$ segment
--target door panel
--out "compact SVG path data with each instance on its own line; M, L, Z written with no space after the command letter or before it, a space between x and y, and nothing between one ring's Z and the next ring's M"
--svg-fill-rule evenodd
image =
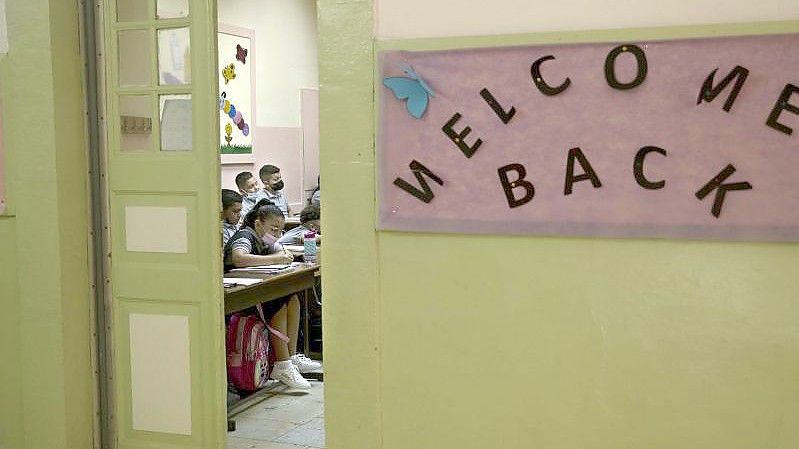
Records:
M113 362L113 430L118 448L224 448L226 436L226 387L223 330L219 212L218 118L216 114L215 51L216 13L214 0L109 0L103 6L106 63L105 116L108 122L106 158L110 247L110 279L111 355Z

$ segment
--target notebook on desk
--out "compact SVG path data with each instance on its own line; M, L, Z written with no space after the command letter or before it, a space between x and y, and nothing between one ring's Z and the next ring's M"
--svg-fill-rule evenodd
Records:
M231 286L235 286L239 285L246 286L252 285L263 281L263 279L251 278L233 278L223 277L223 283L226 287Z
M231 272L251 271L266 272L264 273L275 272L279 272L290 268L293 266L290 264L276 264L272 265L266 265L232 269Z

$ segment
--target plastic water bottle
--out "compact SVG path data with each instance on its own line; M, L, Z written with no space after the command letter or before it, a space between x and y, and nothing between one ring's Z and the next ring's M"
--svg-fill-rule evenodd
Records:
M315 232L308 230L304 235L304 249L303 258L306 263L315 263L317 260L317 253L316 236Z

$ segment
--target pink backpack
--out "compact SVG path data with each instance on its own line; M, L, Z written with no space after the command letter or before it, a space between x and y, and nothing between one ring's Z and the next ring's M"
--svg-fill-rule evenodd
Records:
M244 315L236 313L231 316L226 339L227 365L228 381L237 389L244 392L255 391L265 386L270 375L276 359L273 349L270 344L269 333L272 332L282 340L288 342L287 336L268 325L264 317L260 303L257 307L260 317L253 315Z

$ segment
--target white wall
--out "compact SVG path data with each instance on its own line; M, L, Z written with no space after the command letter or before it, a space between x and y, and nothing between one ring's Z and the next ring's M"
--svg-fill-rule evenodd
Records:
M497 0L485 2L431 0L375 0L377 37L381 39L483 35L560 31L686 25L790 20L799 18L799 3L795 0L766 0L762 1L734 0L722 1L710 0L562 0L555 2L545 2L525 0Z
M258 169L266 163L280 166L286 186L284 191L294 212L299 212L305 203L306 196L315 185L318 174L318 164L307 164L306 157L313 161L318 160L318 145L312 144L315 140L308 137L309 129L318 130L318 123L302 123L303 109L300 95L303 89L318 89L316 21L316 0L218 0L218 11L219 23L255 30L256 92L256 139L251 162L222 165L222 188L235 189L234 176L241 171L248 170L257 175ZM305 113L306 117L316 117L316 112L307 110L318 106L305 102Z
M218 22L256 30L256 66L257 88L257 126L286 127L300 127L300 88L318 88L317 50L316 39L316 8L314 0L218 0Z

